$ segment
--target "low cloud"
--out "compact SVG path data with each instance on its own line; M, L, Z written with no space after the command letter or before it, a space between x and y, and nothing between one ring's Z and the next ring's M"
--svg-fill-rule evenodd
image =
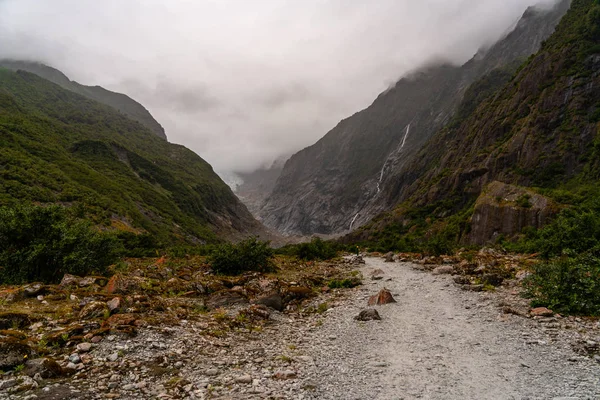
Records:
M99 85L128 94L146 106L165 128L170 141L183 144L200 154L219 171L247 171L269 164L281 154L288 154L315 142L340 120L367 106L377 95L399 77L434 58L463 63L479 49L498 39L535 0L377 0L305 0L205 0L194 2L182 0L49 0L0 0L0 56L42 61L63 71L72 79L84 84Z

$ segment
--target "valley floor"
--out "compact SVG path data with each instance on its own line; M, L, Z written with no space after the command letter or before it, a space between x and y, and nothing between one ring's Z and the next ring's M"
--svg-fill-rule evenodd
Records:
M423 265L401 262L387 263L377 258L366 258L366 263L360 267L365 278L363 286L349 290L333 290L314 299L314 306L323 311L325 302L330 310L303 314L272 312L269 322L260 330L238 330L216 338L201 334L207 329L205 321L182 321L176 326L148 326L131 338L110 336L93 347L94 366L70 379L56 381L36 390L15 394L0 391L0 399L158 399L341 399L345 400L400 399L600 399L600 362L592 357L576 351L581 341L596 346L592 341L600 339L600 324L596 321L559 317L529 317L518 312L519 305L529 311L516 294L517 286L506 285L491 293L462 291L448 275L437 275L424 271ZM357 322L354 318L366 306L368 298L384 287L390 290L398 303L377 306L382 321ZM383 270L383 280L370 280L371 272L376 269Z
M363 273L368 277L374 268L385 271L384 280L367 282L345 306L334 309L324 325L323 336L337 335L337 339L319 347L314 353L322 372L318 392L313 398L326 399L583 399L600 399L600 363L575 353L572 346L580 334L563 329L551 329L562 324L555 318L532 319L505 313L497 306L503 304L502 293L464 292L456 286L448 275L436 275L414 269L415 265L407 263L385 263L382 259L367 258ZM398 302L378 307L382 321L356 323L352 318L367 302L369 295L375 294L382 287L389 289ZM592 335L600 336L596 322Z

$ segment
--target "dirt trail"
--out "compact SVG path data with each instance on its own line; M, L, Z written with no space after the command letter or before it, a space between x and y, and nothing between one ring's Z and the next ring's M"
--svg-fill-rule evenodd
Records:
M316 344L314 356L322 375L314 398L329 399L600 399L600 365L591 359L577 356L568 342L560 339L554 341L536 326L537 322L518 316L502 314L495 304L494 294L464 292L455 286L449 276L435 276L430 273L414 270L409 263L386 263L379 259L367 258L362 271L366 278L364 287L345 305L332 309L319 336L330 339ZM399 303L377 307L383 321L357 322L352 319L366 305L368 297L383 287L389 289ZM384 280L369 281L370 272L375 269L382 269L385 273Z

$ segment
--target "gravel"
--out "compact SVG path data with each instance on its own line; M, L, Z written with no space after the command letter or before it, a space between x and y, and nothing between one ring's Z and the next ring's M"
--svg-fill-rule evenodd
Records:
M507 289L499 289L498 293L468 292L454 284L450 275L436 275L418 270L419 265L408 263L390 263L378 258L365 258L366 264L355 265L367 278L376 268L381 279L364 281L364 286L353 289L334 290L312 300L312 309L323 311L306 314L272 312L269 323L261 330L240 329L217 338L206 334L206 322L181 320L177 326L148 326L133 338L112 335L93 345L80 348L78 370L72 378L55 381L43 381L38 389L32 379L22 382L10 377L0 380L0 399L21 399L34 395L41 399L105 399L110 398L133 399L324 399L364 400L379 399L600 399L600 365L593 357L574 350L597 348L600 328L596 322L555 317L528 318L503 311L507 308ZM375 307L382 320L358 321L353 318L367 307L368 298L387 288L398 302ZM32 390L19 390L25 385L31 385Z

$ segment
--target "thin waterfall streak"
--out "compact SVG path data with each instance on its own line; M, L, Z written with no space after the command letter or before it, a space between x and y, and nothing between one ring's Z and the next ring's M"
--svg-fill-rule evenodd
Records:
M351 231L354 224L360 213L357 213L352 220L350 226L349 230Z

